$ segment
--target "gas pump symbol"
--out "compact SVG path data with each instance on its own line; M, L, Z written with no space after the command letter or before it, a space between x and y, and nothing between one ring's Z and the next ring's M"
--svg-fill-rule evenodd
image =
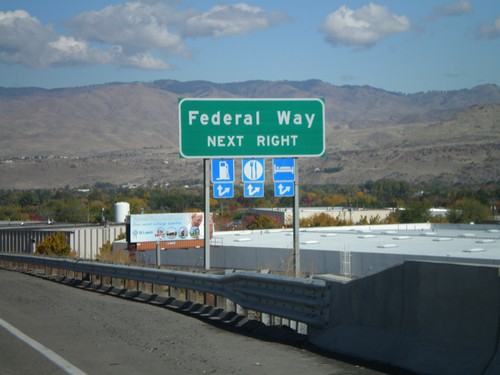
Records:
M229 166L227 162L228 161L220 161L219 164L219 175L216 179L219 181L222 180L230 180Z

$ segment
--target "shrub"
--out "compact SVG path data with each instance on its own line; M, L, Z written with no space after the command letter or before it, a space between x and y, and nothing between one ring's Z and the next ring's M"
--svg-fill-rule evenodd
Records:
M131 259L129 251L123 250L113 250L112 245L108 240L100 249L100 255L97 257L100 261L108 263L129 264L134 263L134 259Z
M36 246L36 253L44 255L67 256L71 253L71 249L67 241L66 235L62 232L57 232L57 233L47 236Z

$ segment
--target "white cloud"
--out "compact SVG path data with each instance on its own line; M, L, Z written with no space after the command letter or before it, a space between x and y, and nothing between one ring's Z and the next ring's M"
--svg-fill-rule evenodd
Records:
M469 0L457 0L452 3L439 6L434 8L431 14L431 19L435 19L443 17L457 16L461 16L472 12L473 8Z
M135 2L113 6L109 6L101 10L82 13L67 23L73 34L90 41L121 47L124 53L135 54L142 54L156 49L166 56L182 54L186 49L183 41L180 35L168 28L175 28L177 21L173 10L161 3L155 4L149 4Z
M52 66L79 65L107 63L111 60L109 54L95 48L89 48L88 43L82 40L57 34L51 27L43 26L40 21L23 10L17 10L12 12L0 12L0 61L9 64L21 64L29 67L44 68Z
M111 52L112 57L111 59L112 63L117 65L142 69L153 70L163 70L172 69L172 66L168 64L163 60L158 58L153 57L151 53L145 52L137 53L132 55L124 53L123 48L116 45L112 47Z
M173 67L165 60L173 56L188 57L190 53L185 44L185 39L192 37L220 37L245 33L258 29L268 28L287 19L283 14L267 12L263 9L242 3L213 7L204 13L192 8L181 12L172 6L176 1L143 0L108 6L100 10L84 12L64 23L70 31L69 35L60 35L52 27L43 25L39 20L23 10L11 12L0 12L0 62L36 67L45 67L65 65L108 64L146 69L170 69Z
M364 48L372 46L387 36L408 31L410 28L410 22L407 17L393 14L384 6L371 3L357 10L353 10L344 5L334 12L329 14L326 19L320 27L319 31L325 34L326 40L333 45L347 45L354 46L358 48Z
M10 12L0 12L0 61L13 64L21 64L32 67L41 66L46 66L48 56L45 49L46 45L57 38L56 33L49 27L45 27L34 17L22 10L17 10Z
M492 25L482 25L478 27L476 34L477 37L482 38L486 38L491 39L500 38L500 16L497 16Z
M183 28L183 32L187 36L193 37L204 36L210 36L219 37L238 34L243 34L255 29L265 29L282 22L289 18L281 13L268 13L261 8L248 5L244 3L238 3L233 5L215 6L206 12L189 17L186 22Z
M108 53L95 48L89 48L88 43L84 41L76 39L72 37L61 36L56 40L48 43L46 50L48 55L45 61L46 65L80 65L97 64L110 63L110 57Z

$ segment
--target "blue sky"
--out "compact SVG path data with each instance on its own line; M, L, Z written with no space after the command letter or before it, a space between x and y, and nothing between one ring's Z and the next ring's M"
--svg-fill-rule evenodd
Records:
M1 0L0 5L0 87L23 87L32 86L48 88L81 86L111 82L152 81L162 79L189 80L207 80L220 83L253 80L296 80L319 79L338 85L368 85L386 90L407 93L435 90L455 90L490 83L500 85L500 8L498 0L380 0L367 1L232 0L176 1L146 0L138 1L98 0Z

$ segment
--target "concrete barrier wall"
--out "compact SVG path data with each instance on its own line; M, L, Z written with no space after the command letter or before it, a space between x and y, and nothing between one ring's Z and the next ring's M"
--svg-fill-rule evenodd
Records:
M492 359L484 373L484 375L496 375L500 374L500 333L498 339L496 346L496 351L495 355Z
M419 262L407 262L401 265L371 276L345 283L331 282L331 312L329 328L321 330L310 329L310 342L328 351L357 357L402 368L422 374L484 374L497 374L500 361L500 355L496 354L499 342L500 296L499 270L495 267Z

